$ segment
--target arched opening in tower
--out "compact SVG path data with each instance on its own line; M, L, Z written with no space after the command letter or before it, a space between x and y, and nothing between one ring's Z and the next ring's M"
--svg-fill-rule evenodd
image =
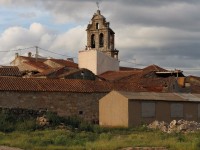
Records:
M104 46L104 36L102 32L99 36L99 46L102 47Z
M96 29L99 29L99 23L96 23Z
M93 33L91 36L91 48L95 48L95 35Z

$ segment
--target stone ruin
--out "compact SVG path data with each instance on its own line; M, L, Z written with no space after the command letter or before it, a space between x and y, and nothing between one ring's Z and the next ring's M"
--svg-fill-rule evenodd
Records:
M157 129L163 132L168 133L185 133L194 132L200 130L200 123L194 121L178 120L179 121L175 120L171 121L169 124L163 121L157 121L157 120L153 122L147 126L148 128L153 129Z

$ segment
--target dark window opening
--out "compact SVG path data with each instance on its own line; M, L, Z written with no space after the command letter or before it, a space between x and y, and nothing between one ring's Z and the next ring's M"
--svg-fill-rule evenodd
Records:
M99 23L96 23L96 29L99 29Z
M79 111L79 115L82 115L83 113L83 111Z
M91 48L95 48L95 35L93 33L91 36Z
M104 37L102 32L99 37L99 46L102 47L104 46Z

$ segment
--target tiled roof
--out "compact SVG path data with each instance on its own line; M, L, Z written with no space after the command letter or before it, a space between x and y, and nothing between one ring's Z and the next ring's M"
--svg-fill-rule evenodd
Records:
M137 90L137 92L142 91L148 91L146 89L137 83L123 82L115 82L117 83L112 83L113 90L126 91L136 92Z
M42 71L49 69L51 69L51 67L47 65L42 62L38 61L37 62L33 61L26 61L28 62L24 62L24 63L36 68L36 69L40 69Z
M136 70L132 71L109 71L104 73L98 76L101 78L108 81L117 81L122 80L130 76L137 74L141 72L141 70Z
M124 96L130 100L148 100L153 101L151 100L162 101L179 101L183 102L181 101L192 102L200 102L200 94L180 93L164 93L148 92L131 92L117 91L113 91L111 92L116 92Z
M101 78L105 80L113 82L115 81L119 81L128 82L132 80L132 79L135 80L135 79L140 80L143 78L153 78L157 77L155 73L155 72L168 71L158 66L154 65L151 65L143 69L133 69L132 67L132 70L128 70L124 69L127 71L109 71L104 73L98 76Z
M78 68L78 64L75 63L67 60L59 59L48 59L54 62L63 66L70 67Z
M144 68L143 67L143 71L147 72L150 71L160 72L164 72L168 70L162 68L158 66L153 64L153 65L148 66Z
M72 73L70 72L80 71L80 70L75 68L61 67L57 67L59 68L54 68L48 69L42 72L35 75L34 74L35 77L44 76L48 76L53 75L55 79L56 78L62 76L62 75Z
M35 57L31 57L21 56L17 56L28 61L34 62L39 61L39 62L43 62L47 60L47 58L38 58L36 59Z
M18 68L19 67L11 66L1 66L0 69L0 76L10 76L21 77L22 75Z
M100 81L77 80L73 80L67 79L69 80L61 79L51 79L31 78L6 78L0 77L0 91L34 91L53 92L82 92L90 93L95 92L108 92L112 90L112 86L108 83Z
M190 90L191 88L191 93L199 93L200 95L200 86L196 85L193 85L192 83Z
M58 76L61 78L64 77L75 74L81 72L85 70L88 70L86 69L80 68L82 69L71 69L67 72L64 73ZM88 71L90 71L92 73L89 69Z
M51 74L56 72L62 68L64 67L60 67L58 68L51 68L43 71L43 72L35 74L34 76L38 77L39 76L47 76Z

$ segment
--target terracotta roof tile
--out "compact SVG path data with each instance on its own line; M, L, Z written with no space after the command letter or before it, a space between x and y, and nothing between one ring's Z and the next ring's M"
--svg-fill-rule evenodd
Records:
M112 85L108 83L100 81L77 80L73 80L67 79L69 80L61 79L50 79L30 78L6 78L0 77L0 91L34 91L61 92L88 92L86 93L95 92L108 92L112 90Z
M146 72L150 71L163 72L167 71L167 70L162 68L158 66L153 64L153 65L148 66L144 68L143 67L143 71L147 71Z
M37 69L41 70L42 71L49 69L51 69L51 67L47 65L42 62L38 61L37 62L33 61L26 61L28 62L24 62L24 63L36 68Z
M78 68L78 64L67 60L59 59L49 59L52 61L63 66L70 67Z
M141 70L135 70L133 71L109 71L104 73L100 75L99 76L99 77L108 81L117 81L122 80L131 76L137 74L141 72Z
M0 76L10 76L21 77L22 75L18 68L19 67L11 66L1 66L0 69Z

